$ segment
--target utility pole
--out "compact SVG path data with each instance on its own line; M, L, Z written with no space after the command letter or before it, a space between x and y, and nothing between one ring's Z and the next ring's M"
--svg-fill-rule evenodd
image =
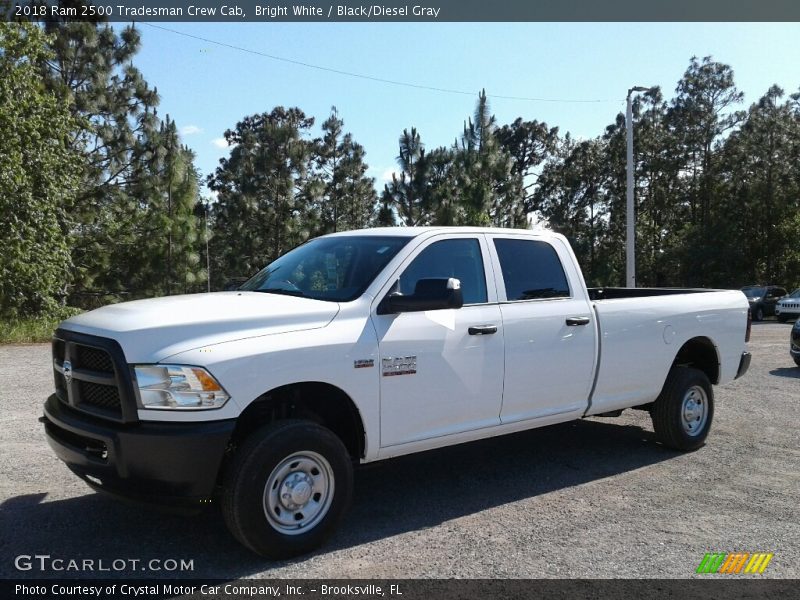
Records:
M632 93L637 92L646 92L653 88L636 86L629 89L626 98L626 125L627 147L627 201L626 224L626 286L630 288L636 288L635 245L635 218L634 195L634 173L633 150L633 134Z
M207 291L211 293L210 276L210 265L209 242L208 215L208 204L204 202L205 216L205 238L206 252L207 274Z

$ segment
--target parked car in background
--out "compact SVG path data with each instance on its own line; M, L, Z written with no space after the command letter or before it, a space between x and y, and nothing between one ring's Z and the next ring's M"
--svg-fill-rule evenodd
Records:
M779 299L785 296L787 292L783 287L771 285L759 286L754 285L752 286L746 286L740 289L748 299L753 321L762 321L766 316L775 315L775 308Z
M780 299L775 306L775 313L779 321L783 322L800 317L800 287L788 295Z
M799 368L800 366L800 318L795 323L790 334L790 354Z

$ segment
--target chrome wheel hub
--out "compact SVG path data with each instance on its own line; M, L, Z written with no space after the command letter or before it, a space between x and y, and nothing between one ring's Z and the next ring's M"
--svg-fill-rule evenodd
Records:
M296 472L291 474L286 478L281 486L281 495L280 500L282 505L289 510L300 508L306 504L311 497L313 486L313 480L305 473L300 473Z
M707 396L704 389L699 386L693 386L687 390L683 398L681 414L681 422L684 432L691 436L698 435L703 429L706 423L708 416L708 403Z
M281 461L270 474L265 485L263 497L263 507L266 518L274 529L284 534L293 535L303 533L316 525L325 517L333 500L334 486L333 472L328 461L322 456L310 450L293 454Z

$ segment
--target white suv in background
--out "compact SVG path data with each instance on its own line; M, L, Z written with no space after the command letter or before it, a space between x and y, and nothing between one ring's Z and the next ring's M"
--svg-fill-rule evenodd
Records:
M800 315L800 287L778 301L775 308L775 315L780 322L785 322L792 319L797 319Z

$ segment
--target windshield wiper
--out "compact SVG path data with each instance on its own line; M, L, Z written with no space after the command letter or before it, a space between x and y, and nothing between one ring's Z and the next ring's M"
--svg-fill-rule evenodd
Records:
M252 290L259 292L276 294L281 295L286 295L298 297L311 298L303 292L299 290L291 290L283 288L261 288L263 289Z

